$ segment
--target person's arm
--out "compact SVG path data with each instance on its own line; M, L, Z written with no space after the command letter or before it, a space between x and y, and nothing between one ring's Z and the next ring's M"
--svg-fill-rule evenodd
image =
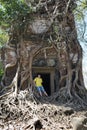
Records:
M42 77L41 79L41 85L43 82Z

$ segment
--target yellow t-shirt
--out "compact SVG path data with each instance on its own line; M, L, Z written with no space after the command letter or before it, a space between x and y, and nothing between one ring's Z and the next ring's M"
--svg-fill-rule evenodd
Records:
M42 78L36 77L34 80L35 83L37 87L42 86L42 81L43 83Z

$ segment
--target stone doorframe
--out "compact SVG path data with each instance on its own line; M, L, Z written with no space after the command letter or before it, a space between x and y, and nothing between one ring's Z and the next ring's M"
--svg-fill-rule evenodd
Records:
M55 72L55 68L51 67L32 67L32 72L37 73L49 73L50 75L50 86L51 96L54 92L54 78Z

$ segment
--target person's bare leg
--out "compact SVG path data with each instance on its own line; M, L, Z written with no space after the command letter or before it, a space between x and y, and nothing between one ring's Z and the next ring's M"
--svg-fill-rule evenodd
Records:
M49 95L44 91L44 93L47 97Z
M40 96L42 96L42 92L40 90L39 94L40 92Z

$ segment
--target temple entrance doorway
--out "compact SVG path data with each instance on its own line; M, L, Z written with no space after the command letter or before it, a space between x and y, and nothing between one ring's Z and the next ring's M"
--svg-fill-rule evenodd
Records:
M49 97L54 91L54 69L50 67L49 68L39 67L35 67L32 69L33 79L39 74L40 74L43 80L43 84L44 88L46 91Z

